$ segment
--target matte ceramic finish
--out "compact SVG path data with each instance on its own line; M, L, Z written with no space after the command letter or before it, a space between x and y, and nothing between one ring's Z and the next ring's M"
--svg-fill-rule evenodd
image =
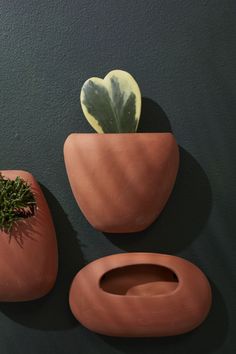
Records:
M71 309L75 317L87 328L98 333L113 336L136 337L165 336L176 335L190 331L201 324L207 315L211 305L211 289L208 281L204 274L192 263L178 257L152 253L128 253L108 256L97 260L84 267L75 277L71 287L69 300Z
M26 301L36 299L43 296L49 292L53 286L56 280L58 265L57 242L54 227L48 206L39 185L30 173L23 171L1 171L3 176L13 179L19 176L25 180L30 184L37 203L37 208L34 216L20 221L14 226L10 237L7 233L0 231L0 301Z
M96 229L107 232L116 233L141 231L149 226L158 216L164 207L174 186L179 164L179 151L173 133L128 133L126 134L71 134L67 139L64 146L64 155L67 172L73 193L78 204L87 219Z

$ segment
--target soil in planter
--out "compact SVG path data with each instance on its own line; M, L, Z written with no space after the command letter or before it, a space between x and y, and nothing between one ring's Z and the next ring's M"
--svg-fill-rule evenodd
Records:
M175 273L171 270L165 267L156 265L148 264L139 264L135 265L132 265L120 267L109 271L105 273L102 277L100 281L100 287L105 291L116 295L149 296L154 296L163 294L167 294L175 290L179 283L178 279Z

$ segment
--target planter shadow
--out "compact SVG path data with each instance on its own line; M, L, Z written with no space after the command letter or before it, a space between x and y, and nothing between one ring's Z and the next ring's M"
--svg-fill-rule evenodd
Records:
M71 313L68 302L68 296L71 282L75 275L84 265L84 260L78 242L76 233L73 229L63 209L57 200L46 187L40 185L45 196L52 214L58 242L59 258L59 269L56 283L52 291L46 296L38 300L26 302L5 302L0 303L0 311L8 317L16 322L28 327L43 330L63 330L78 326L78 322L76 321Z
M226 339L229 325L227 312L225 304L221 294L215 285L211 283L211 286L213 294L213 301L211 310L206 320L196 329L191 332L178 336L158 338L123 338L100 336L102 340L112 347L117 349L118 351L130 354L146 353L148 347L148 353L152 354L160 352L167 353L173 353L173 348L175 348L175 352L198 354L201 353L214 353L217 349L221 347Z
M138 132L143 132L141 133L148 132L164 132L162 133L168 132L172 132L171 126L166 114L159 104L149 98L143 97L142 100L142 110L139 124L138 128Z
M212 195L209 181L207 176L198 162L183 148L179 146L180 152L180 164L175 186L169 199L161 214L151 226L142 232L122 234L104 233L112 243L124 250L133 252L140 251L142 252L177 253L187 247L199 234L203 228L207 220L211 210L212 200ZM170 124L166 115L159 105L149 99L143 98L143 115L146 119L141 119L140 126L140 131L165 132L171 131Z

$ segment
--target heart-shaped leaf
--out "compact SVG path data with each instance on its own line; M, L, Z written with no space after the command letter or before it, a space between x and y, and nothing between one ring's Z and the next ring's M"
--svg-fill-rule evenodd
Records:
M109 72L104 79L93 77L87 80L82 87L80 99L83 112L86 118L93 128L99 133L124 133L135 132L138 126L141 110L141 94L138 85L132 76L127 72L120 70L114 70Z

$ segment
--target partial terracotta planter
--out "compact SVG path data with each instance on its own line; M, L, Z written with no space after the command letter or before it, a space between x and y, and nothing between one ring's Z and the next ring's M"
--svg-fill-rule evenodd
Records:
M35 196L37 207L35 215L31 217L18 221L11 232L11 235L0 230L0 301L11 301L9 302L34 300L47 294L52 288L56 279L58 267L58 257L56 236L53 223L47 203L41 190L38 184L34 178L30 173L23 171L0 171L6 178L14 179L18 176L25 180L31 185L31 189Z
M200 269L188 261L174 256L151 253L127 253L108 256L97 260L84 267L75 277L71 286L69 300L71 309L75 317L86 327L92 331L109 336L136 337L169 336L181 334L192 330L203 322L209 311L211 304L211 289L207 279Z
M67 172L74 196L80 208L87 219L97 230L113 233L137 232L146 228L156 219L163 209L170 195L174 185L179 165L179 150L175 139L172 133L126 133L124 134L71 134L67 139L64 146L64 155Z

